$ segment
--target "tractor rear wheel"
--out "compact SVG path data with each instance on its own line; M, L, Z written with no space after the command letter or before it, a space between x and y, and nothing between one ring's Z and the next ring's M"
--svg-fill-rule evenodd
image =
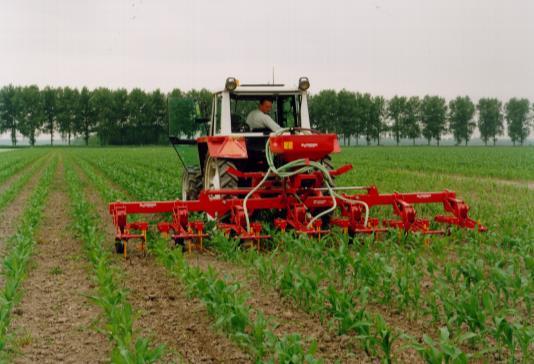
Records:
M204 177L204 184L203 182L204 189L234 189L238 187L238 177L233 175L228 172L229 168L235 168L235 164L228 160L224 159L219 159L211 157L208 157L205 164ZM221 195L213 195L210 197L218 199L223 198L227 198L227 196Z
M182 200L185 201L190 200L194 200L198 199L199 194L203 186L202 173L199 167L192 167L185 171L182 176Z

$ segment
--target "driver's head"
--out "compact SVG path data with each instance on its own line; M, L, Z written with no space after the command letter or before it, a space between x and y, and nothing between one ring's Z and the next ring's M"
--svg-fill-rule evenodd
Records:
M271 111L273 102L271 98L265 97L261 99L260 98L259 109L264 113L268 113Z

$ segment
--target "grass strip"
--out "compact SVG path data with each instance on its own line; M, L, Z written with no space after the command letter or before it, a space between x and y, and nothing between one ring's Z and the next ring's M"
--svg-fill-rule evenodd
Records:
M133 329L133 323L135 314L131 305L128 301L126 290L119 285L118 271L112 268L110 253L104 247L104 240L103 233L98 228L100 222L92 205L86 201L83 190L80 186L81 180L71 168L67 168L66 174L71 200L72 214L76 223L75 227L83 241L87 258L91 264L97 289L96 295L90 298L103 309L106 320L105 331L114 345L111 355L111 363L152 363L157 361L163 356L165 349L163 344L153 348L148 339L136 334Z
M9 354L6 351L6 340L12 312L13 308L21 299L20 287L27 274L28 264L32 254L35 243L34 234L37 226L41 220L43 211L45 206L45 201L48 195L50 186L56 169L57 159L54 159L52 163L46 169L26 206L16 233L8 241L8 250L3 262L2 274L4 277L4 285L0 293L0 358Z

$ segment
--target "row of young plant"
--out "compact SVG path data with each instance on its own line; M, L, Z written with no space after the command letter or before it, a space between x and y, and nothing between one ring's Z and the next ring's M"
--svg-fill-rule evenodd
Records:
M0 359L5 360L10 356L10 351L8 345L8 331L11 319L11 314L14 307L21 300L21 285L25 278L28 270L28 264L31 257L35 244L35 230L41 220L46 200L49 192L49 188L55 172L58 158L54 158L46 168L24 209L22 216L18 223L18 227L16 233L7 240L6 254L3 260L2 266L3 286L0 292Z
M2 192L0 192L0 211L8 205L12 201L17 197L21 190L28 182L35 173L42 165L43 161L36 161L29 169L16 180L12 183Z
M5 159L5 153L4 151L0 164L0 183L2 183L12 176L20 171L37 159L40 155L33 153L27 154L23 154L15 152L10 152L14 156L9 156Z
M365 258L352 261L352 273L356 277L364 277L362 286L370 287L373 297L381 298L382 303L391 304L391 296L400 304L399 309L403 309L402 304L408 303L411 311L430 319L431 323L446 325L455 336L471 336L470 347L481 346L483 351L492 346L492 342L497 342L497 354L500 355L502 346L507 347L509 356L513 359L516 355L517 345L521 350L523 358L527 360L529 355L528 346L532 344L533 336L532 326L530 322L533 281L529 278L520 257L511 258L505 253L490 249L482 251L476 241L456 247L456 260L436 262L435 257L425 254L425 245L417 242L418 237L413 237L415 244L410 247L400 246L395 242L391 244L384 242L379 243L380 252L375 251L374 257L393 257L388 264L379 264L383 259L374 259L367 254ZM330 250L325 250L326 256L319 264L334 266L342 257L327 258ZM513 338L502 337L502 330L506 325L512 329ZM356 245L358 250L354 257L361 257L362 248ZM423 273L425 282L431 285L423 289L422 282ZM396 283L390 288L391 272ZM420 269L414 269L418 262L422 264ZM301 248L296 256L305 254ZM384 293L389 288L393 295ZM426 259L417 258L426 255ZM370 269L361 269L367 265ZM375 274L368 274L374 270Z
M336 245L336 241L342 241L343 236L334 234L317 243L310 244L308 239L293 239L292 243L283 245L285 253L291 252L299 259L314 259L342 280L347 277L352 278L355 284L369 287L378 303L393 305L402 312L406 312L415 318L427 312L421 310L435 292L438 282L442 284L443 288L458 292L471 290L473 281L486 283L488 289L496 296L495 305L496 309L518 308L523 317L530 315L533 286L527 266L532 266L532 259L529 255L523 256L509 254L497 249L483 249L476 239L467 244L454 246L455 259L451 259L445 255L450 253L450 248L446 248L451 239L434 238L429 248L423 242L425 238L418 236L409 236L400 242L393 239L387 239L382 242L365 241L363 245L350 245L350 249L342 244ZM452 241L461 238L452 236ZM412 267L422 267L417 270ZM441 320L442 323L450 320Z
M306 350L301 335L291 334L281 337L274 334L275 324L268 319L262 312L253 310L246 302L249 295L241 290L238 283L230 283L218 278L217 274L211 267L206 271L188 265L179 249L170 249L165 242L160 239L149 245L150 250L170 273L181 280L185 285L190 295L201 299L206 306L208 313L213 317L216 327L222 330L233 340L248 351L256 362L273 363L316 363L321 362L313 356L317 348L315 342ZM106 180L94 172L91 166L85 161L78 159L77 162L82 170L86 174L105 200L125 199L126 195L110 187Z
M144 183L142 178L138 177L138 174L130 170L131 175L126 175L122 172L117 172L117 170L110 167L111 165L103 161L103 163L99 165L111 179L117 182L118 184L128 186L131 191L139 198L151 198L149 191L153 189L153 185L148 185ZM471 234L468 238L470 243L475 243L478 251L487 251L490 253L496 250L491 247L481 246L480 244L476 244L479 240L480 236ZM523 259L527 259L532 255L527 253L532 253L532 249L534 248L534 244L522 244L522 248L520 256ZM128 182L133 180L138 182L138 188L131 189L131 182L129 185ZM425 262L414 261L410 258L407 262L412 265L416 265ZM170 177L165 183L170 184L176 184L176 180ZM441 244L440 254L446 253L444 247L448 246ZM412 284L414 291L416 298L418 289L416 284ZM462 247L454 244L451 247L449 244L449 249L456 249ZM465 240L465 238L461 236L454 236L455 240ZM398 259L403 259L406 252L402 251ZM127 169L128 167L128 163L126 157L122 156ZM438 252L434 247L436 244L433 242L433 253ZM420 254L419 253L415 255L415 259L419 259ZM415 301L413 306L417 307L419 305ZM411 280L419 281L421 280L416 278ZM503 258L507 258L509 254L508 254ZM145 194L149 194L149 196L145 196ZM522 269L523 273L524 275L524 269ZM525 263L523 266L527 266Z
M69 162L66 169L66 178L68 184L73 218L76 222L75 227L84 245L86 256L92 267L93 277L97 287L95 295L91 297L96 304L101 307L104 313L106 323L104 329L114 346L111 355L111 362L116 363L151 363L156 362L164 355L165 349L162 345L154 347L147 339L134 332L133 323L136 315L131 305L128 301L127 292L120 284L120 278L118 270L111 263L111 254L104 246L104 235L99 228L100 222L92 205L86 200L80 180Z
M255 250L241 251L238 239L230 239L219 233L215 233L208 243L223 259L254 268L260 282L277 290L282 297L292 300L299 308L309 313L318 315L323 322L328 321L328 325L338 335L352 335L370 357L379 357L383 362L390 363L395 355L393 350L396 340L400 337L408 337L398 330L391 328L380 314L372 313L366 308L369 301L369 291L367 287L361 290L354 289L346 280L331 279L330 271L309 260L302 260L291 254L280 255L280 250L276 249L270 253L259 253Z
M289 334L279 338L273 331L275 326L261 311L255 310L246 303L250 295L241 289L239 283L231 283L219 278L217 273L211 266L205 271L197 267L189 266L184 258L180 249L171 249L163 239L156 239L154 243L148 246L150 250L169 272L183 282L190 296L198 298L204 303L209 314L213 317L215 327L224 331L227 335L250 353L255 362L272 363L317 363L322 362L314 356L317 346L314 341L306 350L300 334Z
M532 254L512 254L481 245L476 237L468 236L453 236L455 242L467 240L467 244L450 246L451 239L443 240L433 239L429 253L422 250L422 238L416 238L402 243L410 245L408 249L399 248L398 242L379 244L387 249L352 252L348 255L342 254L320 261L320 265L336 267L336 271L350 269L354 285L362 291L368 290L371 301L395 307L412 318L423 316L431 318L434 323L447 326L454 338L470 336L470 346L488 347L492 344L488 340L497 340L496 350L500 352L502 347L507 347L509 356L514 359L517 345L523 352L522 357L528 357L526 350L532 341L532 325L528 325L531 310L532 292ZM487 273L474 290L470 282L469 271L478 258L480 269ZM296 259L315 254L322 259L325 254L325 247L315 244L303 244L307 249L314 247L312 252L302 250L295 254ZM443 257L453 249L459 253L456 263ZM506 325L511 327L512 339L504 337L501 332ZM432 282L429 288L422 286L423 277ZM464 324L470 331L464 334L461 329ZM140 190L149 191L150 187L140 185ZM122 185L119 173L115 182ZM352 264L347 264L348 259L353 259ZM515 308L508 309L508 302ZM497 326L492 317L499 321ZM413 269L413 267L422 267L425 269ZM296 248L300 244L290 244ZM480 254L484 254L484 259L480 259ZM462 258L467 254L470 258Z
M481 275L481 271L473 272L472 263L473 256L461 259L455 263L446 263L442 269L450 273L441 272L432 260L426 260L426 268L433 284L425 293L421 291L422 271L414 268L417 256L421 254L418 249L401 249L394 243L381 242L383 252L370 250L372 241L368 241L355 249L353 244L350 249L343 237L334 235L320 241L311 241L308 237L278 236L279 249L269 256L242 255L236 247L236 243L222 237L213 241L222 255L255 267L260 279L274 286L283 296L290 297L310 311L325 311L324 302L334 305L330 298L338 287L362 306L369 301L383 305L387 308L392 306L416 316L431 317L431 323L443 325L452 332L452 340L460 343L467 340L466 345L471 352L481 346L476 355L484 355L496 341L497 355L501 356L503 347L507 348L507 354L512 361L521 356L526 363L530 355L528 346L532 345L534 332L529 320L532 295L532 281L509 270L496 267L489 269L489 274ZM515 305L524 304L526 312L510 307L512 296L516 299ZM477 273L480 281L474 286L472 276ZM457 287L449 281L453 275L456 280ZM425 347L415 346L421 353Z
M124 186L128 186L129 191L138 198L146 200L163 200L176 198L180 190L179 180L178 176L172 176L169 172L165 173L152 170L151 168L139 166L135 161L125 161L121 158L110 155L105 155L105 158L101 157L97 157L90 159L81 155L79 156L101 171L115 183Z

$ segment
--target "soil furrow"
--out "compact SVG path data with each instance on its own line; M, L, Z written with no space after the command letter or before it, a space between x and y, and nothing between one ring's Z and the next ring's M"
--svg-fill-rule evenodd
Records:
M3 257L5 253L6 243L9 238L16 232L18 226L18 222L23 213L27 203L46 166L49 162L51 158L47 158L40 161L41 165L37 171L30 179L25 186L23 186L18 196L7 206L0 212L0 257ZM0 285L2 285L3 279L0 274Z
M37 241L31 270L23 285L24 296L15 311L12 326L17 334L15 339L20 355L15 358L14 363L100 363L108 361L111 347L104 333L98 333L95 323L100 311L88 298L94 286L89 277L89 268L83 257L83 243L73 237L72 223L74 223L69 212L69 199L65 185L63 164L60 162L53 182L41 225L36 234Z
M196 299L189 298L186 294L184 286L175 278L170 276L165 269L150 256L144 257L131 246L131 253L128 259L116 254L116 263L122 271L129 293L128 298L134 308L140 311L135 324L137 329L145 336L154 338L154 343L162 343L167 346L168 352L164 362L219 363L246 363L251 362L249 356L221 332L216 332L202 302ZM109 249L113 249L114 228L107 207L107 202L103 201L98 193L89 183L85 183L87 198L95 207L102 220L102 225L108 239ZM83 182L88 182L86 175L78 169L78 172Z
M14 174L6 179L0 186L0 195L8 189L9 189L12 184L20 178L27 172L36 164L42 162L42 160L46 157L39 157L32 161Z

